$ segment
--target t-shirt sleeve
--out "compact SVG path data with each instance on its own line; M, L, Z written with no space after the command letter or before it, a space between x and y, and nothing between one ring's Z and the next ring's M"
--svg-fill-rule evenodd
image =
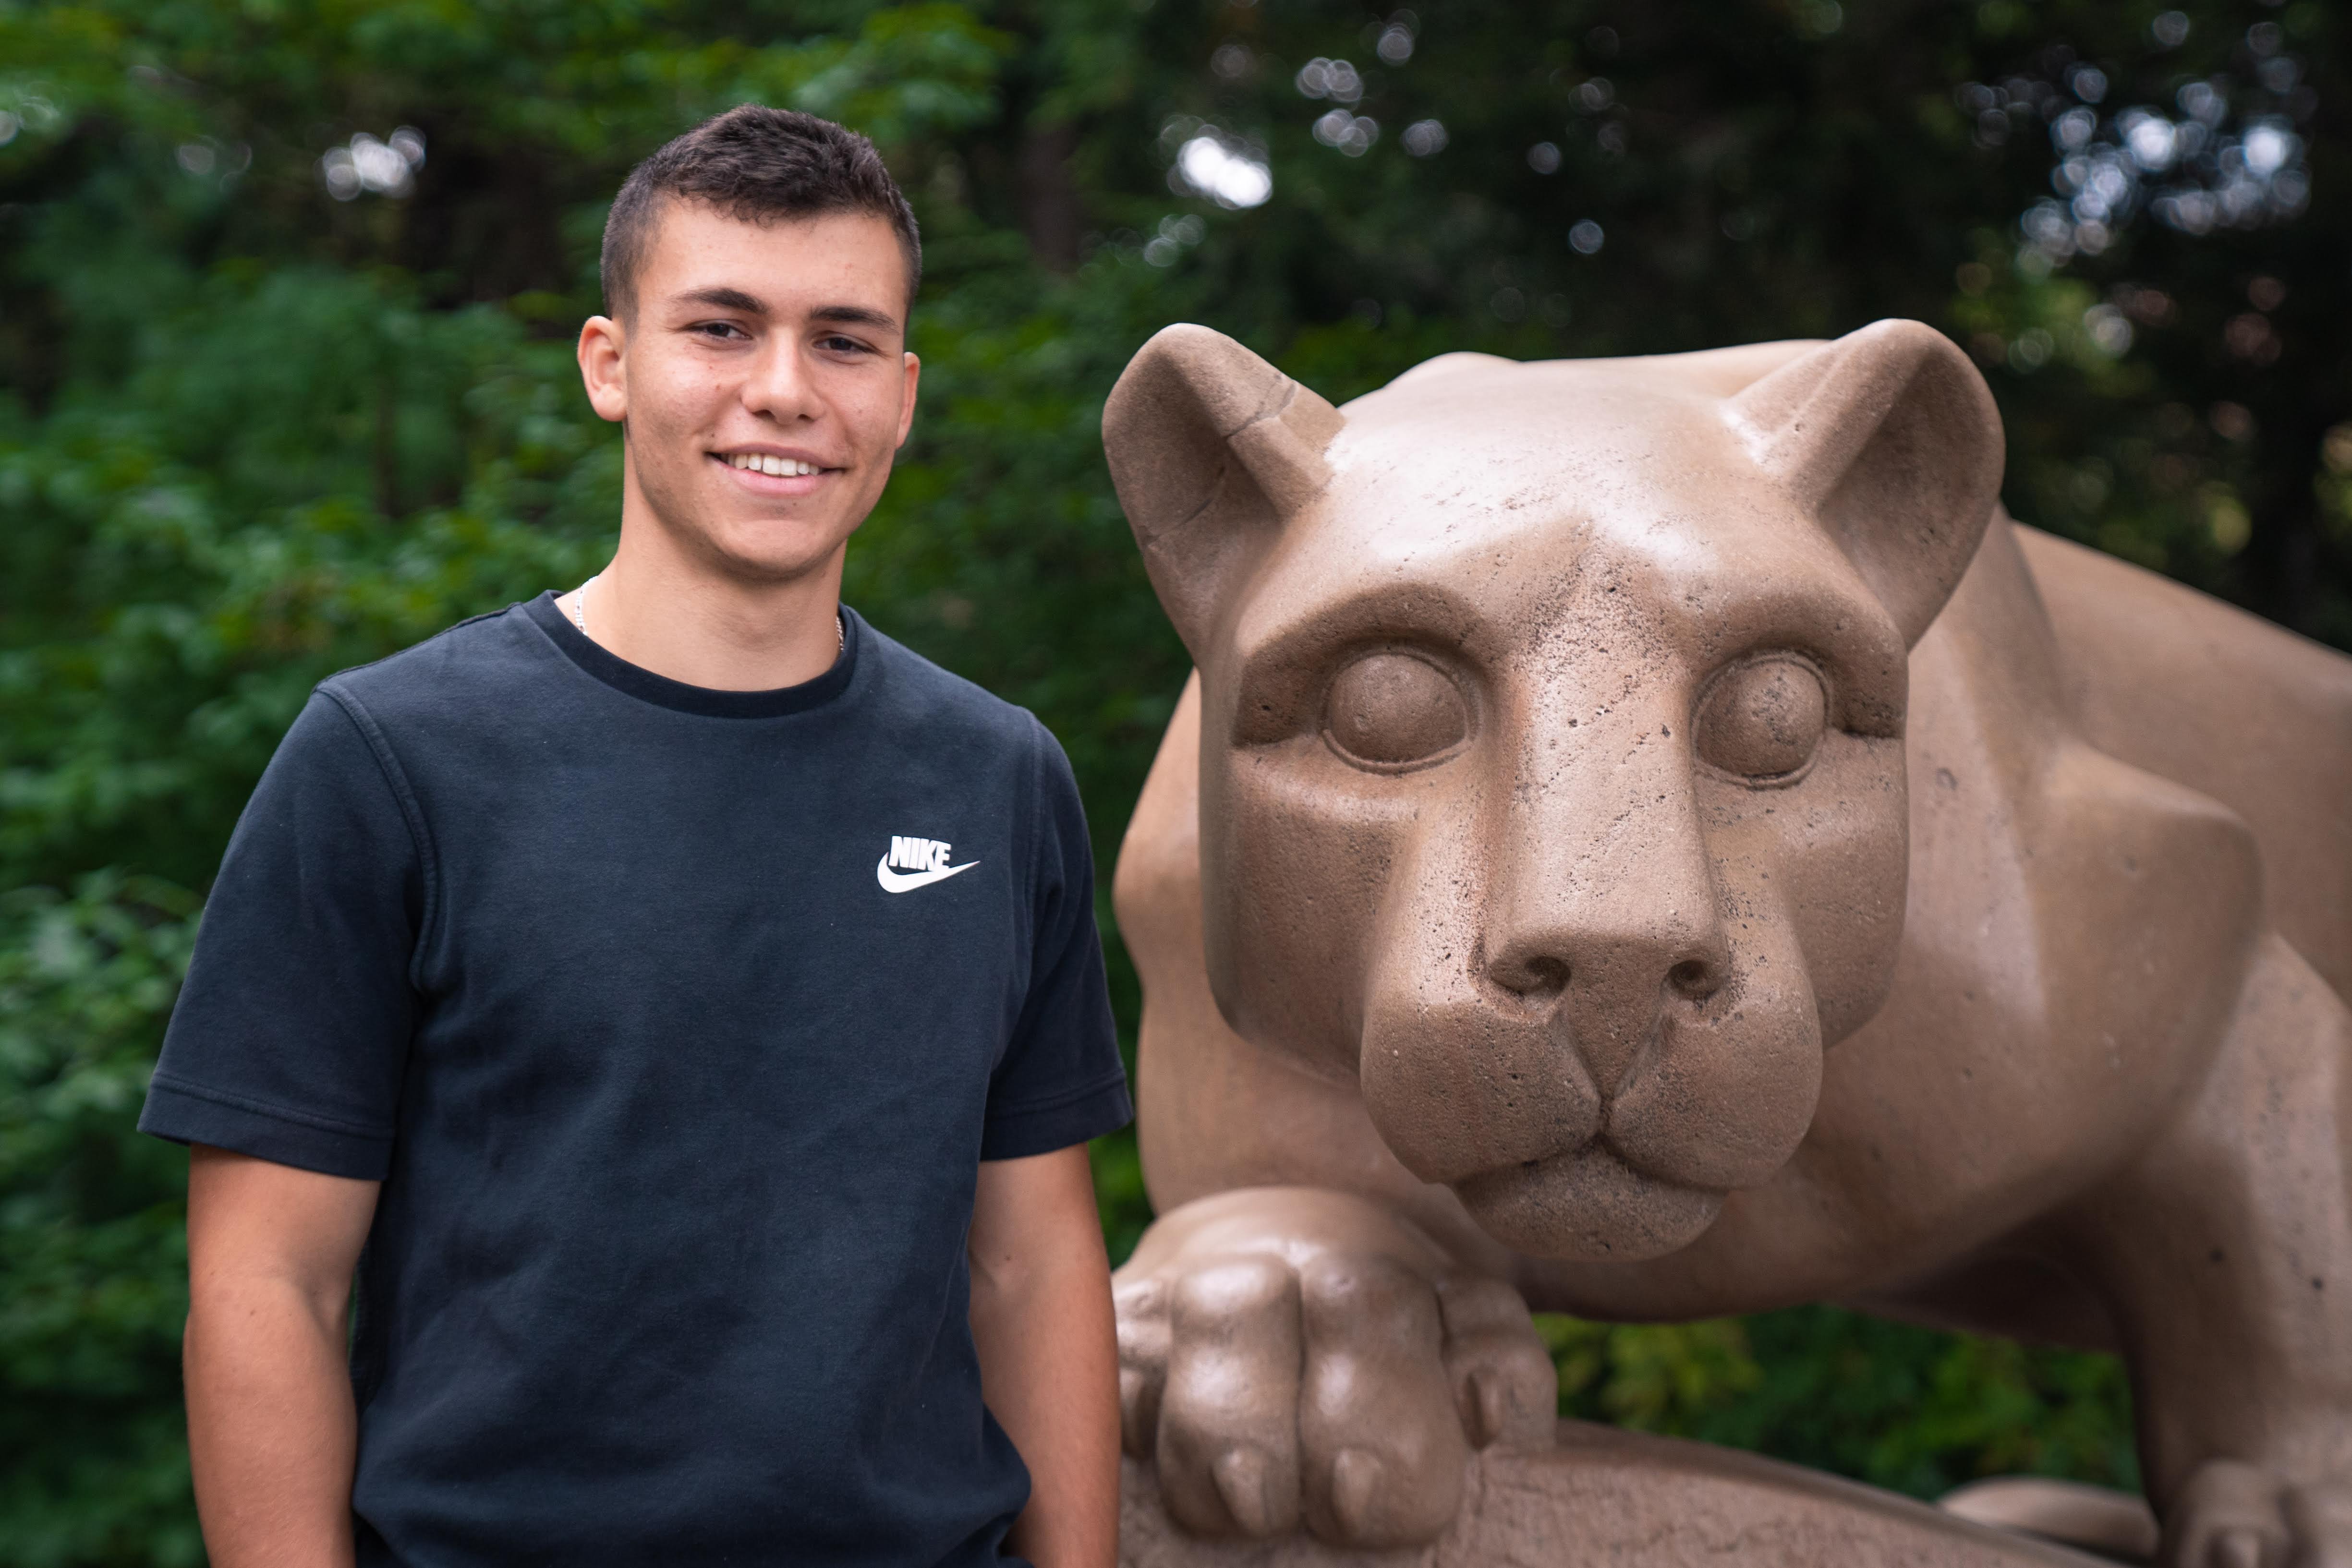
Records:
M425 877L417 835L388 766L361 728L363 718L324 692L314 695L278 748L236 827L209 900L140 1123L142 1130L182 1143L202 1143L285 1165L341 1176L381 1180L386 1174L415 1007L409 969L425 915Z
M1029 989L1013 1034L992 1082L982 1149L982 1160L1016 1158L1050 1152L1115 1131L1132 1119L1132 1108L1108 995L1102 948L1095 917L1093 860L1082 807L1068 761L1051 736L1035 727L1037 788L1032 873L1034 936Z

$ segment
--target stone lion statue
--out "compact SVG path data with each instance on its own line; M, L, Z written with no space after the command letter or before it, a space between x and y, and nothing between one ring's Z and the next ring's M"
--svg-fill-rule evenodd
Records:
M1144 346L1109 398L1103 428L1112 473L1160 600L1197 664L1140 800L1117 873L1117 912L1146 986L1139 1078L1144 1170L1160 1217L1118 1278L1127 1447L1153 1462L1167 1512L1191 1533L1383 1548L1430 1542L1454 1519L1473 1450L1548 1443L1556 1396L1527 1307L1618 1321L1696 1319L1827 1299L1939 1325L2120 1352L2129 1364L2162 1563L2194 1568L2352 1563L2352 661L2156 576L2013 524L1999 509L2001 423L1975 367L1936 330L1887 320L1840 339L1643 359L1528 363L1453 353L1338 409L1223 336L1179 325Z

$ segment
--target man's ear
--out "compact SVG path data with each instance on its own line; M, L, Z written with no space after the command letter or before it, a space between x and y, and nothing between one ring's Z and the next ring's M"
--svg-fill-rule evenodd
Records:
M626 334L625 326L613 319L601 315L589 318L583 325L576 345L576 355L585 391L593 410L604 420L616 423L625 419L626 411L625 374L623 355Z
M2002 424L1989 390L1967 356L1941 333L1916 321L1884 320L1819 347L1753 383L1728 401L1729 418L1760 466L1783 483L1837 543L1913 644L1931 623L1973 559L1998 498L2004 462Z
M1231 339L1202 326L1181 324L1161 329L1137 353L1107 400L1103 437L1114 483L1163 608L1197 662L1202 657L1218 612L1284 522L1327 485L1331 474L1322 454L1345 421L1336 409Z
M902 353L902 410L894 450L902 449L910 434L916 405L921 363L918 356L910 351Z

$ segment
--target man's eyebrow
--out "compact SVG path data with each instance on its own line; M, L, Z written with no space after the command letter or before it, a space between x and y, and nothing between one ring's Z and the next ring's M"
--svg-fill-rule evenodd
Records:
M864 326L885 331L895 331L899 324L896 319L884 312L863 307L845 305L817 307L809 313L812 319L824 322Z
M723 287L714 287L696 290L676 297L682 303L704 305L718 308L761 316L769 315L769 308L763 301L740 290Z

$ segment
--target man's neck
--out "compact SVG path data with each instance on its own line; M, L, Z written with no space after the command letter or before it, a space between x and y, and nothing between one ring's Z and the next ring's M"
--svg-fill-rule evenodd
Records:
M559 603L601 647L632 664L686 685L718 690L757 691L795 685L818 677L833 665L839 651L838 594L844 552L838 549L821 566L786 582L748 583L690 567L663 552L634 549L627 530L613 561L585 589L563 595Z

